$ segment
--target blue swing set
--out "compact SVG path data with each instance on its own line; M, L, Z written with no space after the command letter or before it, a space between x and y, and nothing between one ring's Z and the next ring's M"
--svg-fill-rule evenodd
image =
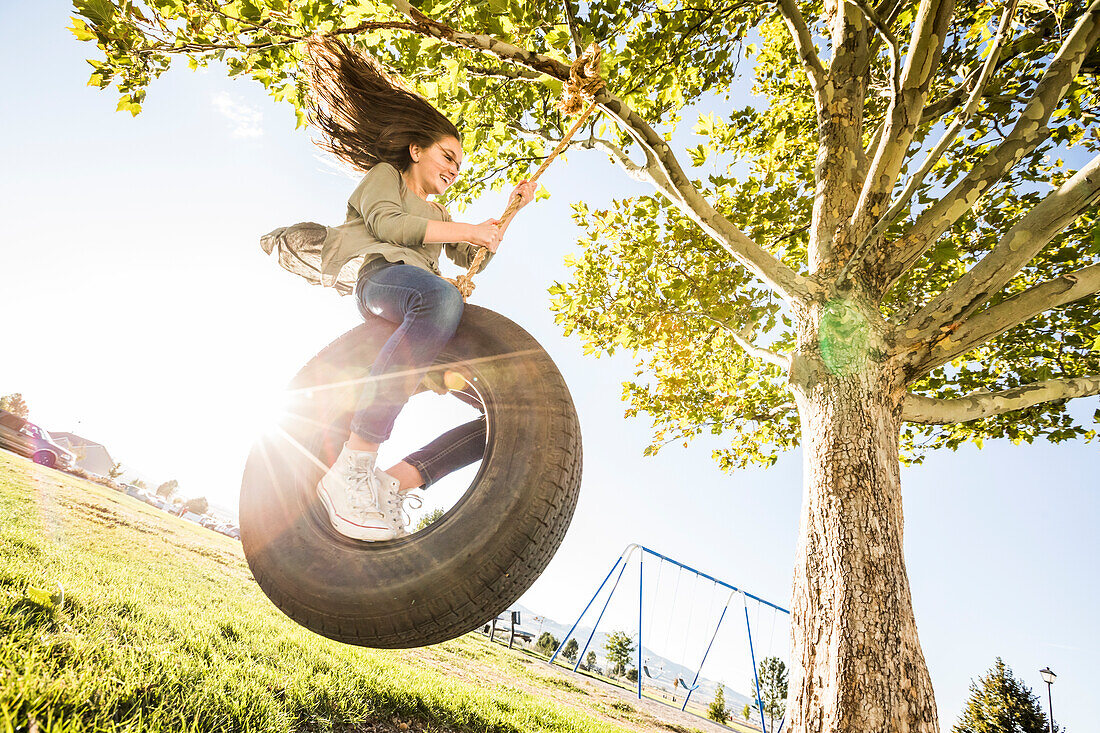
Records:
M674 610L682 576L686 573L696 582L710 582L712 590L727 590L726 599L689 684L680 673L672 673L674 704L677 689L686 690L679 710L685 711L692 695L701 686L700 675L726 618L733 598L740 595L743 602L749 653L752 665L757 711L763 711L763 703L752 628L749 611L749 600L755 602L757 609L770 608L774 613L790 615L788 610L639 544L630 544L620 555L548 662L553 664L569 639L615 575L614 580L593 625L588 637L573 666L573 671L577 672L627 568L636 552L638 561L637 667L638 671L636 691L638 698L642 699L643 677L656 681L665 682L666 671L663 664L655 670L651 668L650 660L642 657L645 564L647 559L658 561L658 576L654 598L660 589L661 577L665 563L677 568L676 586L671 596ZM763 733L781 733L785 721L782 717L775 729L770 731L764 716L761 712L760 723ZM685 628L685 639L682 648L686 648L687 635L694 619L694 594ZM673 622L670 617L666 626L665 648L667 649Z

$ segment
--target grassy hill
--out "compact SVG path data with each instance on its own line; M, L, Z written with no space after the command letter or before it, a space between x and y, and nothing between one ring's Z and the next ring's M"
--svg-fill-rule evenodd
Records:
M182 731L397 731L602 732L713 729L706 721L666 722L603 685L574 677L474 634L425 649L397 651L370 650L338 644L310 633L282 616L267 600L252 579L238 543L111 490L40 466L0 451L0 733L36 733Z

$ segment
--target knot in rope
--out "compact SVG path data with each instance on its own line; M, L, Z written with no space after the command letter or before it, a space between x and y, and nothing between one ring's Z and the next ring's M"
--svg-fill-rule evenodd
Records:
M587 103L593 101L596 95L606 85L599 73L599 64L602 51L594 41L572 64L570 68L569 79L563 91L563 96L557 105L562 114L573 115L582 111Z
M459 275L455 278L443 278L455 285L459 291L464 301L468 300L475 288L473 281L473 276L479 269L487 255L488 250L483 247L479 247L473 259L470 264L467 272Z

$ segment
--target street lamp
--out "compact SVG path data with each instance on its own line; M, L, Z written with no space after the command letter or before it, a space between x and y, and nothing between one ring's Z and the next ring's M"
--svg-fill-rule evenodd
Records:
M1040 674L1048 686L1048 702L1050 719L1049 720L1049 729L1050 733L1053 733L1053 716L1051 692L1051 687L1057 675L1051 670L1049 666L1040 670Z

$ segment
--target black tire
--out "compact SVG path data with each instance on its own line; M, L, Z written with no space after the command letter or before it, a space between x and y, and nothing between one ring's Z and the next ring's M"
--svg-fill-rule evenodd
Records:
M413 535L386 542L366 543L348 539L332 530L314 488L345 442L352 412L370 365L395 326L375 318L339 337L305 366L289 386L295 398L279 433L260 440L251 452L245 469L240 504L241 542L255 579L274 604L291 618L314 632L341 642L378 648L408 648L441 642L478 628L508 608L538 577L561 544L576 505L581 475L580 427L568 389L552 360L533 338L511 320L479 306L467 305L457 333L437 361L462 374L480 397L488 419L487 451L471 487L443 517Z
M38 464L48 468L52 468L56 466L57 459L56 455L49 451L44 450L36 452L33 456L33 461Z

